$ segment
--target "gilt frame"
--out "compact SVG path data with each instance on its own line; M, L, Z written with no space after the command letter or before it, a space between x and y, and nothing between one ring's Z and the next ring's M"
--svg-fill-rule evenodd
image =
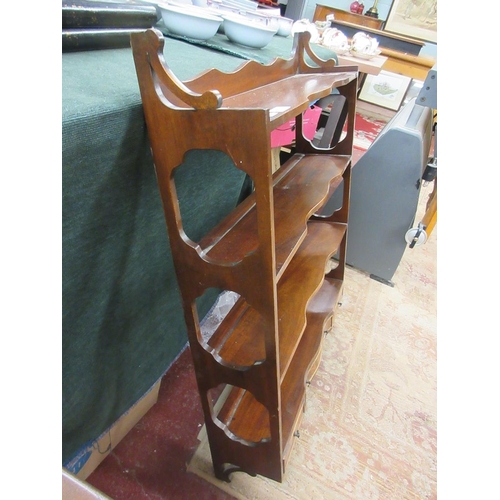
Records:
M394 0L383 30L405 36L416 38L428 42L437 43L437 0Z

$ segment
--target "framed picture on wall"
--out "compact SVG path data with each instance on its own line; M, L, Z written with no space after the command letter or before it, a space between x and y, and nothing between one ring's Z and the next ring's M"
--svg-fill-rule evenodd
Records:
M380 71L379 75L367 75L364 82L358 97L360 100L374 104L391 110L398 111L411 83L412 78L401 75L384 71Z
M416 38L430 42L437 43L437 0L394 0L385 24L384 30L393 33Z

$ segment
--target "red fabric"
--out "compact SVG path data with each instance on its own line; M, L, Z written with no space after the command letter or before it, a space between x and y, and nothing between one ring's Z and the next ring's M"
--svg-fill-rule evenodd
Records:
M358 149L362 149L366 151L371 143L372 143L380 132L386 125L387 121L380 120L357 112L355 122L355 138L358 139L358 144L354 144ZM368 147L364 146L368 145Z
M357 111L355 121L355 132L353 154L353 165L370 146L382 129L383 129L390 118L377 117ZM286 146L292 144L295 139L295 119L290 121L271 132L271 147ZM316 131L317 125L321 111L320 107L315 106L306 111L304 121L304 133L307 138L312 139ZM346 132L347 123L343 131Z
M281 126L271 132L271 148L290 145L295 141L295 119L294 119ZM304 130L304 136L308 139L312 140L314 136L322 109L318 106L314 106L308 109L304 114L303 124Z

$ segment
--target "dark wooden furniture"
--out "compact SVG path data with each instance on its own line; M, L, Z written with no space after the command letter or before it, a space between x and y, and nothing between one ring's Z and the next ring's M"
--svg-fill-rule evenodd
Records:
M335 17L335 20L344 21L361 26L377 29L382 29L384 22L383 20L378 19L364 15L353 13L322 4L316 4L315 11L313 17L313 22L326 20L326 16L333 13Z
M436 63L435 59L430 57L418 56L401 52L387 48L381 47L381 54L387 58L387 60L383 66L383 70L411 77L411 78L423 81L425 80L429 72Z
M163 35L157 30L132 35L131 40L144 110L184 312L215 473L218 478L228 481L231 473L239 470L281 481L304 405L307 384L318 366L324 330L330 326L342 292L345 259L351 160L356 98L357 72L355 67L338 67L333 60L324 61L315 56L309 45L310 33L296 34L291 59L277 59L269 66L247 61L232 73L210 70L188 81L180 81L167 66L163 56ZM190 167L190 175L197 176L206 166L203 161L187 165L192 154L199 151L229 157L236 168L246 173L253 182L254 189L229 216L195 240L184 230L183 213L186 207L179 204L176 191L177 172ZM328 96L335 87L346 97L348 105L347 135L333 148L318 149L302 136L302 114L313 100ZM235 292L240 297L211 337L204 336L196 301L208 290L213 288ZM273 174L270 131L294 118L297 126L296 153ZM341 183L344 190L342 208L330 216L315 215ZM326 263L337 253L338 265L325 274ZM317 66L306 64L306 53Z
M407 54L418 55L425 42L412 38L365 26L361 28L358 24L335 19L332 23L332 25L340 30L350 39L357 32L362 31L372 36L378 40L379 44L379 48L386 48L405 53Z

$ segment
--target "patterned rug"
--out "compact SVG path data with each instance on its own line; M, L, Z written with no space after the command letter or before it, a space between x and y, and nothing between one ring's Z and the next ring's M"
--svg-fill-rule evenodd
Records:
M353 143L352 165L355 165L374 140L390 119L389 116L382 115L363 109L356 109L355 128Z
M199 446L187 468L238 499L309 500L432 500L437 498L437 478L436 315L437 275L436 268L437 228L424 245L407 250L393 278L394 288L370 279L368 275L353 268L347 268L344 296L332 331L325 337L321 364L308 390L307 403L300 428L300 438L296 439L283 484L258 476L253 478L244 473L234 473L230 484L216 480L213 474L208 443L202 433ZM422 189L416 221L421 220L432 185Z
M357 111L355 125L354 148L365 151L369 148L371 144L389 120L391 118L380 115L375 115L365 111Z

